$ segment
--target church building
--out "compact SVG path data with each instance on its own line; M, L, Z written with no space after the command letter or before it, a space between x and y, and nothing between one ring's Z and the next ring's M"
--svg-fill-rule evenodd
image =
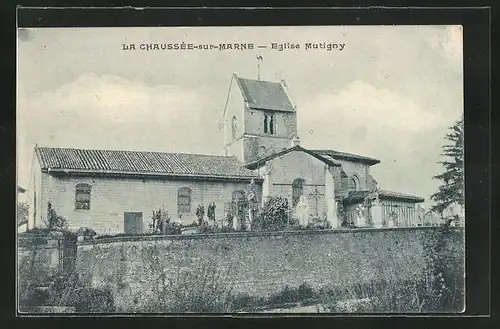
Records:
M380 163L378 159L327 149L309 149L302 146L297 133L297 108L289 95L285 81L273 82L241 78L233 73L225 106L222 110L224 123L224 143L221 155L155 152L36 147L34 151L33 163L28 191L30 207L28 228L46 226L47 205L49 201L58 214L66 218L71 229L86 227L94 229L98 234L111 233L138 233L147 231L153 211L164 208L169 217L186 225L196 221L197 205L215 204L215 219L221 224L226 217L231 204L241 202L247 198L247 188L250 183L255 187L256 198L262 206L269 197L278 196L287 198L291 206L290 216L297 216L307 220L327 220L334 229L345 226L368 227L414 226L417 220L416 205L425 200L415 196L381 190L369 171L371 167ZM237 213L240 222L245 220L245 213Z

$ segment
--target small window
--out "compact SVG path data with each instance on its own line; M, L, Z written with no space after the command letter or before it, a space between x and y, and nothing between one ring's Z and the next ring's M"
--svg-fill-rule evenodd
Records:
M233 140L236 139L237 129L237 120L236 116L233 116L232 121L232 138Z
M264 117L264 133L273 135L276 134L276 126L275 119L273 114L265 114Z
M351 191L355 191L359 190L360 186L358 177L357 176L353 176L349 181L348 186L348 190Z
M178 191L178 214L183 214L192 212L191 211L191 189L186 187L180 187Z
M80 210L89 210L90 208L91 189L91 185L82 183L81 184L77 184L75 190L75 209Z

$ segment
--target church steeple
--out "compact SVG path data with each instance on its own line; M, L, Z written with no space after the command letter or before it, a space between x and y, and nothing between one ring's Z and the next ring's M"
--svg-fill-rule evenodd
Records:
M224 113L225 126L232 129L226 128L225 134L224 153L228 155L235 155L244 163L248 163L290 147L293 139L297 136L297 129L296 108L289 97L284 81L274 82L241 78L234 74L231 84L227 104ZM233 119L238 122L237 126L232 125ZM239 88L234 88L235 84Z

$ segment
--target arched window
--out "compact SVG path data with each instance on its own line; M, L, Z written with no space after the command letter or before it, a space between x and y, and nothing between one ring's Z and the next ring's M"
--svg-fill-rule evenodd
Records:
M264 117L264 133L267 134L276 134L276 126L275 119L273 114L265 114Z
M80 183L75 186L75 209L80 210L89 210L90 208L91 190L91 185L84 183Z
M232 201L239 202L244 201L245 195L244 197L244 193L245 192L237 190L239 191L234 191L232 194Z
M232 121L232 138L233 140L236 139L237 129L237 120L236 116L233 116Z
M304 179L298 178L294 180L292 184L292 206L294 206L295 207L299 201L301 195L303 195L303 187L305 183Z
M238 191L233 191L232 195L233 209L233 214L240 218L244 218L245 214L245 194L243 191L237 190Z
M187 187L182 187L178 189L178 214L183 214L192 212L191 211L191 189Z
M349 181L348 190L351 191L355 191L359 190L360 186L359 182L359 178L355 175L354 176L353 175Z

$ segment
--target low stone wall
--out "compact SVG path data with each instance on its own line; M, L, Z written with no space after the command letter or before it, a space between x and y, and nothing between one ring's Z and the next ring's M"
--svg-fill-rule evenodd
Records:
M316 289L329 286L347 286L383 280L416 280L423 279L429 243L436 234L437 228L401 228L397 229L362 229L284 232L255 232L178 236L156 236L124 237L78 242L76 265L82 281L96 288L107 288L112 291L117 311L128 312L140 309L159 294L166 293L163 287L181 284L182 280L194 272L200 273L196 280L216 280L238 292L260 297L279 292L286 286L297 287L305 283ZM463 230L453 229L450 249L458 258L463 247ZM207 268L214 269L215 273L207 273Z

